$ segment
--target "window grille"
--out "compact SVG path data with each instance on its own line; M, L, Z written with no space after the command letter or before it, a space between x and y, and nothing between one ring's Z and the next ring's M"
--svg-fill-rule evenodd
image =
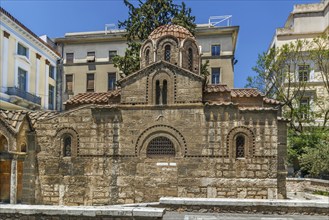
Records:
M170 62L171 56L171 49L170 45L166 45L165 48L165 61Z
M174 157L175 155L175 149L173 143L168 138L164 137L156 137L148 144L147 151L147 156L151 156L149 157L156 156L165 156Z
M63 140L64 148L64 156L66 157L70 157L71 155L71 145L72 141L70 136L66 136Z
M191 48L189 48L188 51L188 68L191 72L193 69L193 52Z
M245 141L245 137L241 135L239 135L238 137L237 135L236 142L236 157L238 158L242 158L246 155L244 155Z

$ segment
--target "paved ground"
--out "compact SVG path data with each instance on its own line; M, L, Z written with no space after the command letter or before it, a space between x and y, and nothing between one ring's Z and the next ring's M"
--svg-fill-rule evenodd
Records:
M251 214L233 214L227 213L215 214L193 213L185 213L171 212L167 212L164 217L163 219L166 220L329 220L329 216L324 216L292 215L271 215Z

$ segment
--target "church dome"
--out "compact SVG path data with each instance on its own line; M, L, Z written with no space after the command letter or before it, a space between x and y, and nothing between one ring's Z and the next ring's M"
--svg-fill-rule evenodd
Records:
M149 39L156 40L162 37L163 36L170 35L175 37L179 39L180 40L182 40L188 37L194 39L196 39L195 38L190 31L183 27L178 25L168 24L170 25L164 25L157 28L149 35Z

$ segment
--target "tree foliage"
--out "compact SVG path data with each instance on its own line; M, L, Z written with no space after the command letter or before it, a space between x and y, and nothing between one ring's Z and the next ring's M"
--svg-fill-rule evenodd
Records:
M309 82L310 78L315 77L315 73L318 75L316 80L324 85L325 93L329 94L329 38L327 35L316 38L311 41L307 40L298 40L282 46L278 48L273 47L266 53L259 55L256 65L253 69L256 73L256 76L247 78L247 83L246 87L255 87L262 91L266 96L277 99L283 103L285 116L291 119L290 128L297 133L302 133L305 128L304 124L321 127L324 130L328 128L329 112L329 107L327 103L326 96L314 96L312 106L302 105L301 100L306 97L311 96L310 91L314 90ZM303 78L299 73L300 68L304 66L310 68L304 71L308 72L307 80L303 80ZM317 121L320 117L322 119Z
M256 65L252 68L256 72L256 76L247 78L247 83L246 87L254 87L259 89L269 97L280 100L283 104L283 110L284 116L290 119L288 138L288 157L290 164L294 165L295 169L300 169L304 174L309 174L314 176L329 175L329 160L328 155L329 137L329 104L328 100L329 88L329 36L325 35L311 40L297 40L279 47L273 47L267 52L259 55ZM312 101L307 105L303 105L302 101L307 98ZM306 74L301 74L303 68Z
M139 56L139 52L142 42L147 39L151 32L158 27L167 24L176 24L185 27L193 34L196 26L194 22L195 21L195 17L191 15L191 9L186 7L184 2L180 5L174 4L173 0L147 0L145 1L139 0L137 7L128 0L123 0L128 9L129 15L125 21L119 21L119 28L125 28L127 32L126 37L128 42L128 46L123 57L118 56L114 58L114 65L120 69L126 76L138 70L140 61Z

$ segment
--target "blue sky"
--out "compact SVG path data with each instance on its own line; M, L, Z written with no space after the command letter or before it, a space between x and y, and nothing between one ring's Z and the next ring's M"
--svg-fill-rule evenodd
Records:
M289 14L292 10L294 4L303 4L319 2L321 0L260 0L256 1L242 0L238 1L234 0L204 0L185 0L186 5L192 8L192 13L196 18L196 23L207 23L210 16L227 15L232 15L232 25L240 27L236 52L236 58L238 62L235 67L235 74L234 87L244 87L247 76L256 74L251 69L256 63L258 54L266 51L271 41L276 29L283 26ZM123 3L123 0L62 0L37 0L33 1L23 0L0 0L0 5L26 26L38 35L47 35L52 38L57 37L61 37L68 32L74 32L104 30L104 24L117 23L118 20L124 20L128 15L127 10ZM182 1L175 1L179 3Z

